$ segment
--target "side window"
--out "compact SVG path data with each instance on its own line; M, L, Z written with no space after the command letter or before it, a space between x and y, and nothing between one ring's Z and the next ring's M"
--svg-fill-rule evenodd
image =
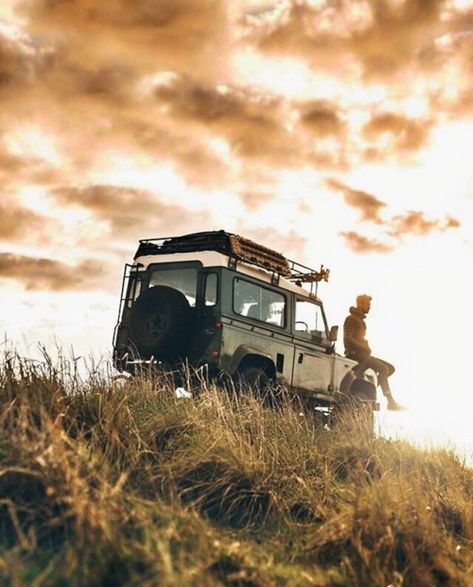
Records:
M212 307L217 304L218 296L218 277L216 273L211 273L206 275L205 286L204 302L206 307Z
M296 300L296 309L295 328L296 332L301 332L319 336L326 336L326 327L321 307L315 304L305 300Z
M127 307L130 308L136 300L141 293L142 285L142 276L138 277L131 277L128 289L127 300Z
M258 285L236 277L233 282L233 309L236 314L281 327L285 326L286 303L286 299L283 295Z

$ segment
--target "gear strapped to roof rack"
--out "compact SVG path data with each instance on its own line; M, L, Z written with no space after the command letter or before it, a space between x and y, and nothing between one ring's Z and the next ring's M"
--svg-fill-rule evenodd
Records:
M290 277L291 272L288 260L283 255L243 237L236 235L230 234L229 237L231 249L234 256L244 261L257 265L286 277Z
M291 273L290 279L295 281L299 281L303 283L317 283L322 281L329 282L330 270L322 265L319 271L312 270L308 273L301 272L299 273Z
M295 282L317 283L323 280L328 282L329 270L321 267L320 272L287 259L284 255L244 237L221 230L217 231L194 233L176 237L167 237L141 240L134 258L147 255L207 251L214 251L219 252L237 261L242 261L259 267Z

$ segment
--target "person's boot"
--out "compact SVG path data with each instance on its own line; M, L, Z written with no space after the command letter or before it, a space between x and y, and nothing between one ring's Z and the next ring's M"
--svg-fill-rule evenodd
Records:
M397 403L392 396L393 395L388 395L386 396L387 402L387 409L391 411L402 411L406 409L405 407Z

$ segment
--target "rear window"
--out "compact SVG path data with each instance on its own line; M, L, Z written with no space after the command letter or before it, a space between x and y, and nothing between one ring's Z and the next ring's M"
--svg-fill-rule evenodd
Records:
M196 303L197 289L197 269L193 267L189 267L185 268L157 268L151 271L149 287L162 286L167 286L177 290L183 293L191 307L195 307Z
M284 295L254 283L236 277L233 282L233 310L236 314L262 322L280 327L285 327L286 305L286 299Z

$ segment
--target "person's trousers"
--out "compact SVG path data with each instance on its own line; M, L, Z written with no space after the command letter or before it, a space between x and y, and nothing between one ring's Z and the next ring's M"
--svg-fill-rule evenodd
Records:
M358 377L362 376L367 369L372 369L376 372L378 379L378 383L380 386L384 395L387 396L391 395L390 385L389 387L388 377L394 373L395 369L393 365L379 358L370 355L359 362L358 366L356 367L355 372Z

